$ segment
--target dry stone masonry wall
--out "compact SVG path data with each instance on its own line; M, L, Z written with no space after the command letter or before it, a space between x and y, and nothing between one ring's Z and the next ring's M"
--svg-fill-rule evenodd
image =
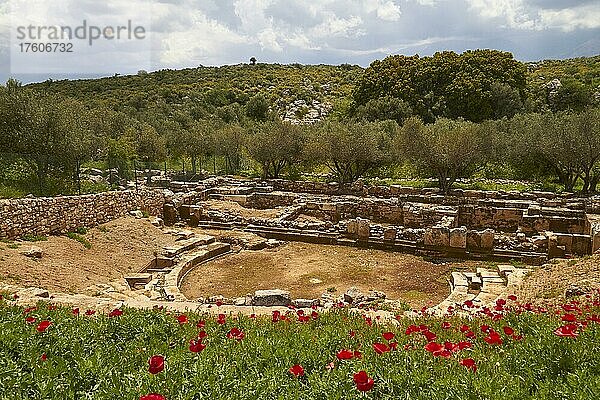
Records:
M79 196L65 196L49 198L31 198L0 200L0 238L15 239L27 234L40 235L60 234L73 231L80 227L92 227L126 215L133 210L141 210L153 215L161 215L165 201L165 194L161 191L144 190L139 192L133 191L110 192Z

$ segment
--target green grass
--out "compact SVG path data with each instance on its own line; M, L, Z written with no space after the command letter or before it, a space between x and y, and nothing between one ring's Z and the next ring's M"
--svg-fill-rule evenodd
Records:
M486 317L469 320L450 317L451 329L442 329L442 320L426 318L415 321L403 319L398 327L368 325L361 316L341 310L320 314L316 320L300 324L292 311L288 321L272 322L270 317L252 318L228 315L225 325L219 325L214 317L189 313L189 323L180 326L173 313L125 309L122 316L114 318L102 316L74 316L70 309L50 310L42 304L29 313L5 300L0 307L0 398L13 400L38 399L134 399L151 392L160 393L170 400L217 399L471 399L595 399L600 397L600 328L594 321L574 339L555 336L552 331L564 324L552 311L547 314L529 313L509 314L497 322ZM447 358L436 357L424 350L425 338L420 334L405 335L404 331L410 323L425 324L437 335L437 343L464 341L466 337L457 327L467 323L477 337L472 340L472 349L465 349ZM206 350L194 354L188 350L189 340L198 335L196 323L200 318L206 320ZM395 332L398 349L379 355L374 352L372 344L384 341L381 334L386 331ZM373 389L364 395L353 385L352 374L364 369L375 381ZM485 324L499 332L504 342L501 346L486 343L480 327ZM166 358L164 371L152 376L148 371L148 359L158 353ZM361 350L362 358L338 362L336 355L340 349ZM295 364L302 365L307 375L295 379L287 370ZM245 332L245 338L238 342L225 336L234 327ZM466 357L475 360L478 371L472 372L458 363ZM511 326L523 339L518 341L503 334L503 326ZM44 333L36 332L36 324L43 319L53 323ZM588 311L582 306L580 320L600 311L597 304ZM25 317L37 318L34 324L25 323ZM325 367L331 362L335 363L333 370ZM47 355L46 362L40 359L43 353Z
M83 245L87 249L91 249L92 245L85 237L77 233L72 232L68 232L66 236L71 239L77 241Z
M21 237L22 241L33 242L47 241L48 240L48 236L30 234L26 234Z

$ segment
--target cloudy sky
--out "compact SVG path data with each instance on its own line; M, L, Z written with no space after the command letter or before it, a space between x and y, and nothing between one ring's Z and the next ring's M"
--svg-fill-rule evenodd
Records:
M494 48L512 52L516 58L524 61L600 54L600 2L596 0L103 0L0 0L0 81L14 75L24 81L42 80L49 78L108 75L134 73L141 69L183 68L204 65L238 64L254 56L261 62L277 63L332 64L350 63L365 66L390 54L429 55L441 50L461 51L477 48ZM130 41L98 41L91 47L84 42L78 43L75 54L49 56L25 54L17 47L22 41L16 39L17 26L81 24L83 19L100 27L126 24L129 20L147 30L146 40Z

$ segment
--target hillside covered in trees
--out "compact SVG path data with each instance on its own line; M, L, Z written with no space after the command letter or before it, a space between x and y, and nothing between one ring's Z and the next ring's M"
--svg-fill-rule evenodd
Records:
M112 170L109 185L117 185L132 177L134 168L170 168L195 175L204 169L216 173L295 178L319 177L344 183L363 177L402 179L434 178L441 190L448 191L461 178L476 176L527 180L560 190L594 192L600 179L600 142L598 102L600 95L600 57L522 64L509 53L491 50L476 50L458 54L446 51L430 57L391 56L364 69L358 66L240 65L157 72L92 80L46 82L24 86L13 80L0 88L0 196L81 192L80 176L83 166Z

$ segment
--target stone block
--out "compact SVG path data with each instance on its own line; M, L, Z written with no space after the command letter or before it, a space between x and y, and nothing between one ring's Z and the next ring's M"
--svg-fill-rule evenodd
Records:
M260 290L256 291L253 297L252 302L252 306L266 306L270 307L277 306L287 306L291 304L291 300L290 293L283 290L276 289L274 290Z
M449 228L436 226L428 229L425 232L424 239L424 243L426 246L445 247L449 247L450 243L450 232Z
M43 251L40 247L36 246L31 246L26 250L21 252L21 254L25 255L26 257L35 258L42 258L43 256Z
M450 237L449 241L450 247L460 249L466 249L467 245L467 231L466 227L456 228L450 229Z
M467 232L467 249L472 250L480 251L484 251L488 252L493 250L494 247L495 231L491 229L487 229L483 231L476 231L472 230Z
M359 240L368 240L370 236L371 230L371 228L370 221L368 220L358 218L357 220L358 226L358 232L357 232Z
M365 295L356 287L351 287L344 293L343 298L345 302L352 304L356 304L364 300L365 299Z
M349 220L347 224L347 228L346 230L348 234L353 235L353 236L358 234L358 222L355 220Z
M387 241L395 241L397 233L397 232L396 228L388 227L390 228L386 228L384 232L384 240Z

